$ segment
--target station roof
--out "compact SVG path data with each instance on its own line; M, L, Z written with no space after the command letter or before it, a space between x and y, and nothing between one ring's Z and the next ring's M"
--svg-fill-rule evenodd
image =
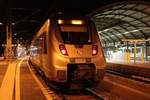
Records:
M136 38L141 38L146 39L150 38L150 28L150 5L149 0L143 0L145 1L140 0L136 1L130 0L86 0L88 1L80 0L28 0L0 0L0 41L5 41L6 39L6 29L5 25L9 20L12 24L13 32L13 41L20 41L30 43L30 42L38 28L39 28L49 15L56 11L60 11L72 14L76 14L80 16L86 15L91 17L95 22L97 27L97 29L101 36L103 41L106 42L115 42L123 40L121 39Z
M100 35L103 42L107 43L120 42L124 39L141 39L145 40L149 39L150 41L150 4L149 2L137 1L128 1L126 2L115 3L98 9L89 14L95 22L97 29Z
M118 0L76 0L0 0L0 45L2 40L3 43L5 43L6 37L6 23L10 22L13 26L12 25L13 31L12 29L13 37L13 41L20 41L22 42L27 41L29 44L31 40L35 33L43 23L52 13L60 11L63 12L67 13L81 16L90 13L90 12L98 7L106 5L111 3L115 1L120 1Z

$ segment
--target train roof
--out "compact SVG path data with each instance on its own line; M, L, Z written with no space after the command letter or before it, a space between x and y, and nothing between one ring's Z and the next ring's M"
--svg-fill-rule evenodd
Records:
M55 20L60 19L80 19L87 20L91 19L87 16L80 16L77 14L71 14L59 12L55 14L54 14L48 18L53 19L57 19Z

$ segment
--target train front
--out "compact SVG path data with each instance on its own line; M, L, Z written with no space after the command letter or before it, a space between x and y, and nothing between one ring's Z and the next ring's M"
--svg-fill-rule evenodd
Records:
M88 83L98 82L103 79L105 72L105 68L106 64L102 48L98 34L95 27L94 23L89 20L71 19L58 19L53 32L55 32L54 39L51 41L55 41L54 44L52 44L54 47L54 51L56 51L52 53L53 57L53 65L55 69L55 80L59 82L76 83L74 84L83 83L89 84Z

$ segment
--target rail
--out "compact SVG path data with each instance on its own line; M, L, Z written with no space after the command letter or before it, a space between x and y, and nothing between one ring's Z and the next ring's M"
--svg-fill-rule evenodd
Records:
M134 75L130 74L117 71L111 70L112 69L107 69L106 72L107 73L120 76L131 79L142 82L149 84L150 82L150 78L145 77L138 75Z

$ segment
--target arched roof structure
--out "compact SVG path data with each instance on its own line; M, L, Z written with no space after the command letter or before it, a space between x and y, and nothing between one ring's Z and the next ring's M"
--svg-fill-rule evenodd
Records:
M103 42L108 43L116 42L120 42L124 39L141 39L150 40L150 4L149 2L135 1L131 1L126 2L123 2L112 4L96 10L89 14L89 15L94 21L96 25L98 31L100 35Z

